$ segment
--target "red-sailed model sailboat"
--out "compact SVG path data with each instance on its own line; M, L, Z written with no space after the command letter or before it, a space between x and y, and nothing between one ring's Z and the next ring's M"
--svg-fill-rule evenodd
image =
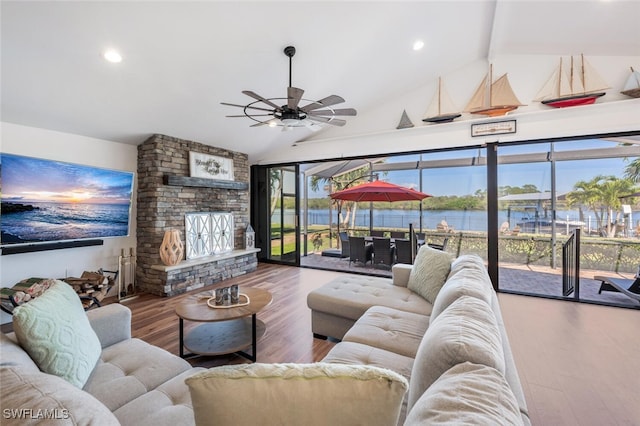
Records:
M523 106L517 98L510 85L506 73L494 82L492 82L492 65L490 65L490 70L476 90L464 111L474 114L482 114L492 117L505 115L507 113L516 109L520 106Z
M597 73L593 67L585 61L583 54L579 63L574 63L573 56L571 58L571 62L568 72L563 66L562 57L558 67L537 95L534 101L539 101L544 104L552 107L561 108L582 105L594 104L595 100L605 94L604 90L610 88Z

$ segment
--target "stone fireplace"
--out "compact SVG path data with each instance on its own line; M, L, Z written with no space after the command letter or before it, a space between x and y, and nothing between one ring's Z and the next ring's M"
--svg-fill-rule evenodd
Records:
M254 270L257 266L256 250L244 250L244 231L249 223L249 168L248 155L177 138L155 134L138 147L137 245L137 258L136 281L139 290L158 295L172 296ZM178 229L185 243L185 215L198 212L226 212L233 215L234 243L233 251L210 257L186 260L175 266L164 266L160 260L159 249L166 229ZM233 182L189 177L189 152L194 152L232 159L234 173Z

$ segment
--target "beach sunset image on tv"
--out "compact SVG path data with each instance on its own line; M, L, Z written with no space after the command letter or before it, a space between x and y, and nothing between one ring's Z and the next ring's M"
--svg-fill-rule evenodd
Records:
M0 158L1 200L1 216L0 221L1 245L127 236L129 232L130 215L134 176L132 172L118 171L62 162L1 153Z

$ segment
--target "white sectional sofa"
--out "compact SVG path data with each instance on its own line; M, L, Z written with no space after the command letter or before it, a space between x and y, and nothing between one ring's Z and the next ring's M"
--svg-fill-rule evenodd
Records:
M22 347L33 336L0 334L0 401L3 424L34 424L46 421L62 425L242 425L303 424L310 426L366 424L372 426L443 424L530 425L526 405L495 294L480 257L463 256L453 261L445 259L446 273L437 289L420 289L419 258L414 266L396 265L393 280L346 276L309 293L308 304L313 313L313 333L342 339L319 364L239 364L208 369L193 368L180 357L131 337L131 313L125 306L113 304L84 313L73 289L64 296L79 309L68 329L57 334L59 342L40 342L29 352ZM21 332L55 336L49 328L64 321L66 310L50 288L40 301L53 301L53 306L29 301L30 308L43 307L26 318ZM51 372L47 366L47 346L58 343L63 354ZM68 369L68 359L80 369ZM428 258L426 272L433 272Z
M332 337L341 340L322 361L328 363L361 364L387 368L409 379L409 389L398 423L408 425L431 424L530 424L525 399L503 322L497 297L481 259L476 256L462 256L454 260L441 288L431 292L432 302L409 288L411 281L419 278L410 265L394 265L393 279L353 276L341 277L308 294L308 305L312 311L312 331L316 337ZM433 259L422 256L422 248L415 262L433 263Z

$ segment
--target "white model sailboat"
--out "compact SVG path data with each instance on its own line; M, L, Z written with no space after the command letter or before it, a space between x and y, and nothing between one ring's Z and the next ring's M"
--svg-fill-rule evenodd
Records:
M492 83L492 64L488 73L484 78L469 102L464 111L474 114L482 114L492 117L505 115L505 114L518 108L519 106L523 106L517 98L511 87L506 73Z
M450 122L461 116L461 114L454 104L448 93L444 89L440 76L438 79L438 89L424 115L423 122L440 123Z
M636 98L640 97L640 72L634 70L631 66L631 74L627 80L623 89L621 93L628 96Z
M539 101L543 104L558 108L581 105L593 104L597 98L606 94L602 91L609 88L609 87L590 64L584 60L584 56L582 54L580 64L574 63L573 56L571 58L571 64L568 71L563 68L562 57L558 67L537 95L534 101Z

